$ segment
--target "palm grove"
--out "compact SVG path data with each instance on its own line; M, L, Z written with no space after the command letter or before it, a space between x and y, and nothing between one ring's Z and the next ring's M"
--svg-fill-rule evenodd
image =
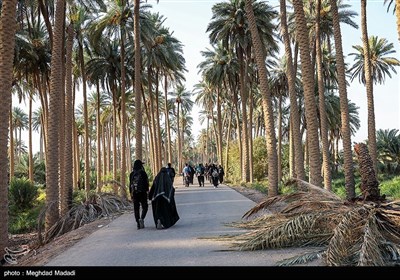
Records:
M41 185L46 209L45 229L51 228L72 206L74 193L81 192L87 198L91 192L111 192L126 198L126 186L132 160L141 159L148 163L148 173L154 174L169 161L180 171L185 161L220 162L226 167L228 179L237 183L250 183L267 179L269 197L277 195L284 178L298 178L331 191L333 173L343 172L347 200L356 196L351 137L359 127L358 108L348 100L346 88L350 80L358 79L364 84L368 107L368 147L376 170L389 171L396 168L399 160L400 137L395 130L375 131L373 84L385 81L400 63L393 55L393 44L376 36L368 36L366 7L367 1L361 1L361 22L354 22L355 14L343 1L325 0L280 0L277 8L264 1L232 0L214 4L207 29L212 47L201 52L205 60L198 65L200 80L192 91L185 88L185 60L181 43L164 24L164 16L151 11L151 4L137 0L89 0L24 1L1 1L0 36L0 89L2 98L0 132L0 162L3 175L0 179L0 213L2 217L0 233L0 252L7 246L9 230L9 203L9 187L15 178L26 177L25 181ZM340 23L363 29L360 46L354 46L354 65L345 65ZM198 121L208 123L195 142L190 128L194 121L190 114L195 101L202 109ZM384 1L388 11L396 15L400 35L400 0ZM40 151L33 156L32 134L35 130L40 133ZM12 95L29 104L28 115L13 104ZM25 129L29 131L27 148L20 133ZM40 110L32 111L33 101L41 103ZM74 104L78 94L82 94L82 104ZM283 57L279 57L279 47L284 48ZM339 162L344 167L338 170Z

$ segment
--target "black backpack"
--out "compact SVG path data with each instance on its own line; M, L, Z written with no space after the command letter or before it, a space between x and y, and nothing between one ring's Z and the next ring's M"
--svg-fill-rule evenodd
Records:
M140 192L141 190L139 186L140 182L140 177L141 179L140 172L135 170L134 170L132 175L131 176L131 180L130 191L131 193L136 192Z

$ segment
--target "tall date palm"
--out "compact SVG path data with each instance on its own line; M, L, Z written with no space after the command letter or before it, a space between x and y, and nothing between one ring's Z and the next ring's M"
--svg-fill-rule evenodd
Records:
M302 78L304 90L304 100L307 125L307 142L309 154L310 176L310 182L315 185L322 186L321 167L320 150L319 146L318 127L316 104L314 92L314 74L313 67L311 63L308 30L303 8L303 0L294 0L293 4L295 12L296 32L296 39L299 45L300 55L301 60Z
M330 0L334 32L334 36L336 55L338 83L340 100L341 122L341 130L343 138L344 169L345 179L346 195L347 199L351 199L355 197L355 184L353 170L353 162L351 144L351 136L349 116L349 108L347 94L345 70L344 57L343 53L341 29L340 27L338 11L336 0Z
M278 174L277 161L276 140L271 95L268 85L268 81L267 72L265 64L265 57L266 53L264 48L258 31L255 17L252 5L253 0L246 0L245 7L251 33L252 41L254 46L255 56L258 68L260 79L260 85L265 122L268 157L268 182L269 180L268 196L274 196L278 194Z
M9 0L2 3L0 19L0 84L2 85L0 88L0 94L3 104L0 108L0 117L2 121L0 123L0 170L4 171L9 169L8 168L7 146L9 129L7 120L10 113L11 95L13 68L14 46L15 42L14 38L16 30L15 13L16 15L16 0ZM4 252L4 250L8 244L8 182L9 178L4 173L0 178L0 214L1 218L0 227L0 252Z

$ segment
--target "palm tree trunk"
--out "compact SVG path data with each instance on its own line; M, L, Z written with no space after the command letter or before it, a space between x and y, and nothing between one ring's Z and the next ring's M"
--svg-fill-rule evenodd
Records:
M0 19L0 94L2 101L2 106L0 106L0 119L2 120L0 123L0 170L6 172L9 163L7 149L9 129L9 122L5 121L9 118L11 110L10 105L12 102L12 87L13 65L15 39L16 23L15 16L16 12L16 0L3 1ZM8 213L9 209L8 200L8 188L10 177L3 173L0 177L0 214L1 218L0 229L0 252L4 253L9 241L8 232Z
M107 163L108 156L108 151L109 143L106 147L106 138L108 134L107 131L106 124L103 124L102 127L102 141L103 153L102 151L103 157L103 171L102 169L103 178L105 179L108 172L109 171ZM101 185L102 187L102 184Z
M101 193L102 182L101 181L102 168L101 163L101 132L102 128L100 120L100 103L101 101L100 84L98 80L96 83L97 94L96 107L96 163L97 169L96 167L97 175L97 181L96 179L97 185L97 193ZM104 151L104 147L103 145L103 149Z
M367 97L368 119L368 147L370 155L372 161L375 174L377 174L377 153L376 140L375 117L374 106L373 83L372 76L369 44L367 26L367 14L366 10L367 2L366 0L361 0L361 22L362 36L364 55L364 71L366 86Z
M323 165L323 171L324 185L325 189L330 190L332 189L331 182L330 156L329 154L328 131L327 119L326 114L325 102L323 73L322 56L321 48L320 29L320 20L321 0L317 0L317 5L316 28L316 59L318 79L319 106L320 118L320 130L322 143Z
M282 92L278 92L278 118L277 123L278 127L277 144L277 153L278 159L277 157L278 177L278 182L281 182L282 178Z
M65 215L69 208L72 201L73 172L73 159L72 136L73 132L72 127L73 114L72 99L72 53L74 33L73 25L70 24L67 29L66 56L66 73L65 77L66 81L65 86L65 130L64 167L64 177L63 187L60 193L60 214L61 216Z
M264 119L266 130L267 149L268 157L268 179L269 183L268 194L269 198L278 194L278 175L277 162L276 139L274 126L273 111L270 90L269 92L267 73L265 63L265 54L263 50L261 39L258 32L251 0L246 0L245 5L245 9L248 16L249 25L253 42L255 54L260 80L260 86L262 98L262 103L264 115Z
M224 163L225 170L228 170L229 159L229 155L230 137L231 139L230 135L232 126L232 122L233 106L231 106L229 117L227 132L226 139L226 148L225 161L225 165Z
M244 57L242 48L239 47L237 51L238 58L239 62L239 68L240 92L241 100L242 122L242 139L241 137L242 145L242 163L241 167L242 173L242 181L247 182L249 181L248 162L248 137L247 114L247 90L245 82L245 66L243 61Z
M136 147L135 151L136 159L142 160L142 119L141 100L142 96L141 87L141 59L140 36L140 24L139 26L140 16L139 12L140 4L140 0L134 0L134 42L135 58L134 56L135 63L134 67L135 71L134 75L135 93L135 141Z
M292 142L294 153L294 168L296 175L298 179L305 180L304 159L304 155L302 149L302 143L300 131L300 121L299 112L296 93L295 86L296 73L293 64L292 54L289 35L287 23L286 8L286 0L280 0L280 10L282 31L282 36L284 41L285 49L285 53L287 60L287 73L289 93L290 103L291 108L290 113L290 118L292 138Z
M83 104L84 124L84 179L84 183L86 194L86 198L88 198L90 190L90 173L89 150L89 121L88 116L87 101L86 76L84 56L83 51L83 47L80 42L79 51L79 58L81 71L82 81Z
M157 155L156 160L157 158L157 163L155 173L156 175L160 169L161 169L163 160L165 157L163 159L162 152L162 141L161 136L160 115L161 117L159 106L159 69L157 69L155 77L155 82L156 86L155 93L155 112L157 117L155 119L155 130L157 142L156 143L156 147Z
M182 164L183 163L182 158L182 147L180 133L180 103L181 102L177 101L177 131L178 149L178 168L179 172L183 169Z
M331 6L332 19L334 31L334 35L336 55L338 82L340 102L341 120L342 125L341 129L343 140L344 167L346 194L347 199L351 199L355 197L355 184L353 170L353 164L351 144L351 135L349 121L349 114L347 93L346 84L345 67L343 51L342 46L342 38L339 19L337 4L336 0L330 0Z
M10 140L10 145L9 149L10 155L10 159L9 163L10 163L9 173L9 177L10 179L14 177L15 169L15 143L15 138L13 134L13 125L12 106L12 100L10 101L9 116L8 115L9 123L9 128L10 134L9 132Z
M113 128L112 137L112 146L113 144L112 151L113 155L112 159L113 159L112 163L113 173L113 181L114 179L113 187L113 191L115 195L118 195L118 186L115 182L117 181L117 153L118 155L117 146L117 104L114 104L113 109L113 115L112 130Z
M63 26L65 14L65 0L57 0L56 2L55 21L53 37L50 86L49 114L48 117L48 142L46 154L47 155L46 174L46 205L47 209L45 218L47 230L57 222L59 215L58 209L59 181L59 136L58 132L59 124L59 101L62 95L63 96L62 92L64 79L63 78L62 61L64 33Z
M218 161L221 165L222 163L222 136L223 138L222 131L222 122L221 103L221 89L219 86L217 89L217 105L216 103L217 109L217 128L218 134L216 138L217 142L217 147Z
M172 163L172 152L171 135L170 122L169 118L168 101L168 80L166 75L165 77L165 86L164 90L165 98L165 117L167 136L167 145L168 145L167 149L168 153L167 160L169 163Z
M62 55L63 59L62 64L62 77L63 81L62 86L61 94L59 102L59 204L58 208L60 217L68 211L67 200L67 193L65 190L65 157L65 107L65 84L66 80L65 75L65 63L64 58L66 57L65 46L64 40L62 48L63 48ZM65 28L65 19L64 17L63 26L63 31Z
M396 0L396 12L395 10L397 21L397 26L398 36L399 42L400 40L400 0Z
M125 183L126 181L126 99L125 92L126 82L126 78L125 71L126 73L125 64L125 42L124 35L121 27L121 40L120 38L121 44L120 52L121 66L121 128L120 135L121 141L120 158L121 170L120 168L121 176L120 174L121 191L121 195L126 198L127 196Z
M32 142L32 98L34 97L30 96L29 99L29 135L28 140L29 138L28 151L28 170L29 168L28 174L29 180L32 182L34 182L33 168L33 161Z
M73 186L74 190L78 190L80 187L80 158L79 140L77 130L77 126L75 122L75 118L73 116L73 134L74 156L74 173Z
M318 126L316 104L314 90L315 83L314 82L314 73L311 61L310 54L308 30L303 8L303 0L294 0L293 4L295 12L295 18L297 35L297 39L299 46L301 60L302 78L304 89L304 100L307 125L307 133L309 157L310 175L310 183L317 186L322 186L320 150L319 145Z
M253 169L253 129L252 131L253 125L253 102L254 102L253 98L253 94L251 93L249 97L249 132L248 130L249 136L249 182L252 183L253 183L254 178Z

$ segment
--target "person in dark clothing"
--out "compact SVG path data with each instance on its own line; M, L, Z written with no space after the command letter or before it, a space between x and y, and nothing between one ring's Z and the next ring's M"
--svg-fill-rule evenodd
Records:
M210 168L210 172L209 173L211 176L212 183L214 186L214 188L218 188L219 181L219 177L218 168L216 164L212 164Z
M160 171L155 178L152 186L149 193L149 198L152 204L152 210L155 224L157 229L168 228L174 225L180 218L177 211L174 197L175 191L170 178L165 167L162 167Z
M190 163L189 166L190 172L189 179L189 183L192 184L193 184L194 174L195 176L195 170L191 165Z
M205 179L204 180L205 169L202 163L199 163L197 167L196 168L196 174L198 179L199 187L204 187L204 183Z
M219 183L223 183L224 175L225 175L224 168L223 169L222 165L219 165L218 169L219 177Z
M171 165L171 163L168 163L167 166L167 171L172 181L173 184L174 182L174 178L176 174L175 170Z
M129 189L131 197L133 202L134 208L134 213L135 219L137 223L137 229L144 228L144 220L146 216L148 209L148 201L147 203L149 188L149 182L147 174L144 169L142 160L135 160L133 167L133 171L130 173L129 180ZM140 214L140 206L142 210Z

